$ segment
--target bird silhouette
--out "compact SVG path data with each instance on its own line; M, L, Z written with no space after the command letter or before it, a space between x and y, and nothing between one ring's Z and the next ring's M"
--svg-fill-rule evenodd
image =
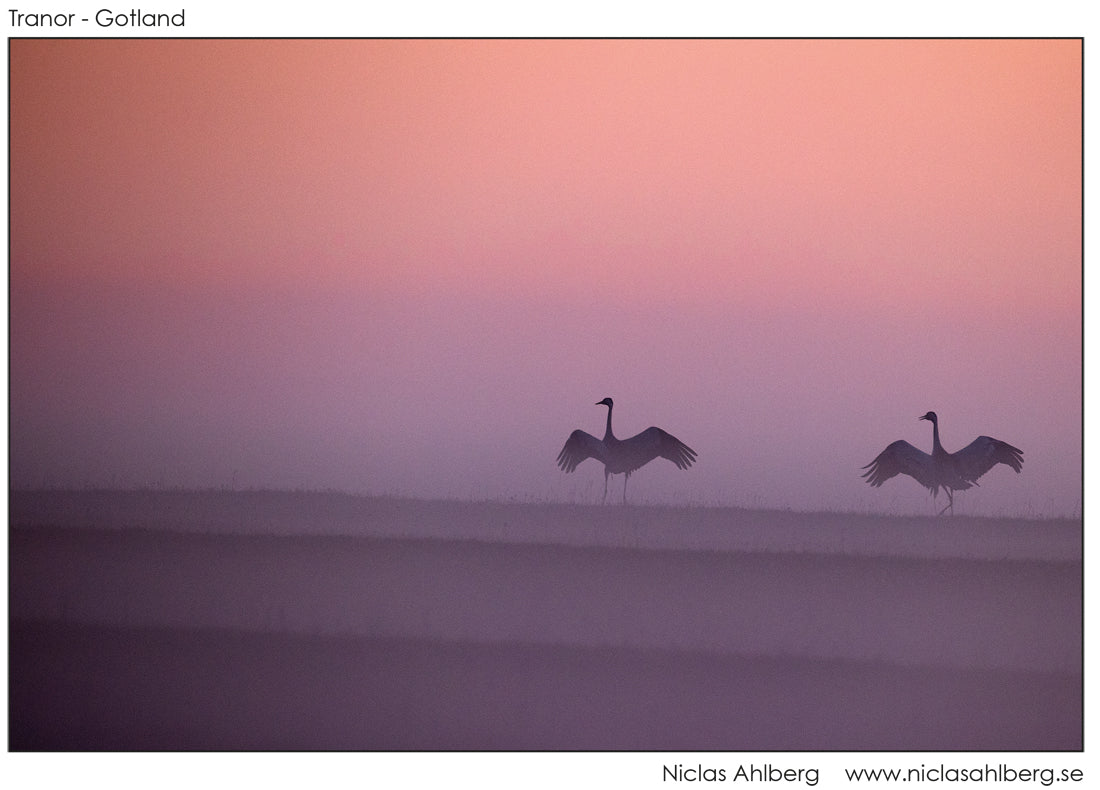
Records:
M896 441L888 446L869 464L861 468L869 470L862 475L874 487L880 486L887 480L900 473L908 474L930 490L934 498L942 487L947 493L948 503L938 515L950 509L953 515L953 493L977 485L978 479L998 463L1006 464L1019 473L1023 465L1022 451L1000 440L981 435L967 446L954 453L948 453L940 443L937 413L930 411L917 419L930 421L933 426L933 449L930 455L903 440Z
M557 464L564 472L573 472L579 464L589 458L594 458L605 465L605 487L603 501L606 501L608 481L611 474L625 473L622 502L626 503L626 485L630 474L654 459L660 457L670 460L680 469L688 469L696 460L696 452L678 439L660 428L651 427L630 438L621 440L615 437L612 430L613 399L608 397L596 403L608 407L605 437L601 440L579 429L572 432L557 458Z

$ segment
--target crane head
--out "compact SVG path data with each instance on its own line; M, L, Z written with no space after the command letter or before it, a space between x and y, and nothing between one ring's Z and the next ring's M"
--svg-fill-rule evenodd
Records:
M937 423L937 416L935 412L930 411L917 419L922 420L928 420L935 424Z
M602 400L596 403L595 405L605 405L609 407L609 408L613 406L613 401L611 397L607 397Z

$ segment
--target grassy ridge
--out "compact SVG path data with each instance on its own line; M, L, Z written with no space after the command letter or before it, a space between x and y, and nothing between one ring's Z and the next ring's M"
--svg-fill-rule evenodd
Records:
M19 491L11 493L11 522L14 527L45 526L276 535L338 535L464 539L494 542L753 552L761 551L950 558L1080 561L1082 556L1082 521L1066 519L1040 520L1017 519L905 517L842 513L814 513L699 507L601 506L543 503L465 502L356 496L331 492L229 491Z

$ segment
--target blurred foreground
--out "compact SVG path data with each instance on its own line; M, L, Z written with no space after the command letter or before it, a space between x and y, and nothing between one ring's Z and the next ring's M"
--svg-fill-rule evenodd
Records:
M438 502L286 492L12 492L10 547L10 748L15 749L249 749L996 750L1080 749L1082 745L1082 602L1081 521L904 518L716 509Z

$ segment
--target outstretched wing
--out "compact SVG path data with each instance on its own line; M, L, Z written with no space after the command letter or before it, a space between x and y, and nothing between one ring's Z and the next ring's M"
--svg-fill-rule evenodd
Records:
M573 472L580 463L589 458L595 458L602 462L606 462L606 449L604 443L588 433L578 429L572 432L558 456L557 461L558 466L566 472Z
M967 481L974 482L998 463L1004 463L1019 473L1023 465L1022 451L1002 441L986 436L980 436L970 444L952 455L956 472Z
M885 481L899 474L907 474L932 491L938 488L931 455L926 453L903 440L898 440L889 445L870 463L862 468L869 470L860 476L866 478L869 484L875 487L881 486Z
M629 468L633 470L639 468L655 458L660 457L670 460L680 469L687 469L696 461L697 453L674 436L657 427L650 427L644 431L619 443L620 450L628 461Z

